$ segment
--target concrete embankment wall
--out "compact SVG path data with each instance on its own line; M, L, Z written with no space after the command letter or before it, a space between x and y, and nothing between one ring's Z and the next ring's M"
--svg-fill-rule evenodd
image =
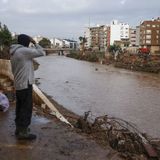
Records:
M45 107L45 106L49 108L50 109L52 114L62 121L70 125L71 125L68 121L57 109L49 100L40 90L34 83L33 88L33 99L34 103L40 106ZM11 65L10 60L8 60L0 59L0 75L6 76L7 77L13 81L13 75L11 69Z
M8 77L12 80L13 80L13 76L11 70L11 65L10 60L8 60L0 59L0 75L4 75Z

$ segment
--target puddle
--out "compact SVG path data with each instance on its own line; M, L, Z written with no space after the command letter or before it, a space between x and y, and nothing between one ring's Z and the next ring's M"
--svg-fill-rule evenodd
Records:
M44 117L39 116L35 115L37 116L33 116L32 123L35 124L45 124L51 122L50 120Z

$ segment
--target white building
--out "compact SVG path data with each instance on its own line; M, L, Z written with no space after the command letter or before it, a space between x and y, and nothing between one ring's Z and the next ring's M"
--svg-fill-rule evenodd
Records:
M68 48L70 48L70 41L65 39L63 41L63 47Z
M86 38L87 42L85 43L85 47L88 48L92 47L91 46L91 32L89 27L88 27L85 29L84 36Z
M78 45L77 43L78 42L73 40L67 39L63 39L63 47L72 49L76 50Z
M120 23L116 20L115 20L111 22L110 27L110 45L113 45L114 43L114 41L118 41L125 40L129 39L129 25L125 23Z
M52 38L51 40L50 38L51 43L51 47L53 47L51 48L58 47L56 48L61 47L59 48L63 47L63 40L58 38Z
M12 38L16 38L18 35L16 32L11 32Z
M43 37L39 35L32 38L34 39L36 43L39 43L43 38Z

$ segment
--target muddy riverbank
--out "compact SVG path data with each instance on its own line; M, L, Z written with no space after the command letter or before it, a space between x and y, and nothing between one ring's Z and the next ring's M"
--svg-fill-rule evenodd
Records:
M137 134L136 128L132 127L131 131L128 127L133 125L133 124L123 120L124 119L119 119L115 118L112 120L113 117L109 118L111 116L102 116L98 118L94 117L91 112L90 114L89 112L84 114L84 116L80 116L68 110L61 105L59 104L55 101L49 96L47 96L58 110L62 113L65 117L74 127L74 131L81 135L86 137L91 140L93 140L103 148L105 148L109 146L113 149L115 150L114 156L118 158L118 159L131 160L150 160L147 150L144 148L142 139L138 135L144 136L144 137L148 143L150 143L153 150L155 150L155 155L152 155L159 157L160 155L160 149L159 151L160 143L160 139L155 139L152 137L148 137L147 134L144 134L138 131L138 133ZM47 111L41 108L41 110L46 116L50 117L49 111ZM125 121L126 125L123 125ZM87 118L85 115L88 114ZM108 118L108 122L106 121ZM105 125L102 123L106 123ZM106 126L106 128L103 127Z
M113 159L111 160L121 159L115 151L108 147L102 148L91 139L88 139L87 137L77 134L74 130L58 120L52 116L48 116L41 111L41 109L35 108L34 109L32 120L31 129L37 136L37 140L31 142L21 141L17 141L14 135L15 125L14 127L15 109L15 105L14 102L6 113L0 112L0 134L1 132L0 141L0 159L3 160L8 160L8 159L12 160L21 159L26 160L30 159L39 160L51 160L55 159L60 160L68 160L72 159L76 160L80 160L84 159L89 160L95 159L96 160Z
M72 112L66 109L48 96L51 101L56 107L76 128L72 128L69 126L61 122L51 114L50 114L49 110L44 109L40 106L34 105L31 128L32 132L36 133L38 137L36 141L29 142L23 141L17 141L14 135L15 125L14 126L15 110L15 102L10 102L11 105L9 109L6 113L0 112L0 121L1 125L0 128L1 132L0 143L0 157L2 160L15 159L18 157L22 157L24 160L29 158L37 160L46 159L51 160L53 157L57 159L72 159L79 160L84 159L89 160L94 158L96 160L104 159L113 160L119 159L125 160L129 159L138 160L146 160L147 156L142 147L139 155L132 149L128 152L116 151L118 150L111 145L112 144L109 140L110 139L105 132L98 127L93 127L92 131L87 129L84 124L82 128L77 127L76 122L80 122L79 119L80 117ZM124 145L120 147L124 151L125 148ZM111 146L115 149L114 150L110 147ZM160 142L157 139L156 142ZM86 124L89 125L88 121ZM129 145L128 137L127 140ZM112 137L116 135L113 134ZM10 154L6 153L10 152ZM41 152L41 154L38 153Z
M141 54L136 54L138 53L132 54L126 53L122 53L116 56L112 53L105 54L100 52L101 53L90 53L90 52L83 55L79 53L72 53L67 55L67 57L70 57L75 59L88 61L91 62L95 62L107 65L112 64L116 67L118 68L122 68L130 70L143 72L156 73L160 73L160 54L155 55Z
M133 55L127 54L123 54L125 55L119 55L119 57L115 63L114 66L116 67L123 68L135 71L139 71L155 73L160 73L160 55L137 55L131 54Z

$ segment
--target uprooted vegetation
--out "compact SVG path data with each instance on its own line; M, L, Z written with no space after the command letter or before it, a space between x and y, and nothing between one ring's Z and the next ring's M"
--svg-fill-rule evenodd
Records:
M120 55L118 59L115 63L115 67L123 68L137 71L142 71L146 72L159 73L160 71L160 55L139 55L123 54L125 55Z
M150 138L145 134L143 134L137 129L135 125L124 120L119 118L112 117L106 116L108 115L97 117L93 116L90 112L85 112L85 113L84 117L79 118L76 124L76 127L82 130L82 132L89 134L87 135L92 135L92 137L102 144L109 145L115 150L119 152L121 157L126 160L142 160L159 159L160 155L160 140L154 140Z

